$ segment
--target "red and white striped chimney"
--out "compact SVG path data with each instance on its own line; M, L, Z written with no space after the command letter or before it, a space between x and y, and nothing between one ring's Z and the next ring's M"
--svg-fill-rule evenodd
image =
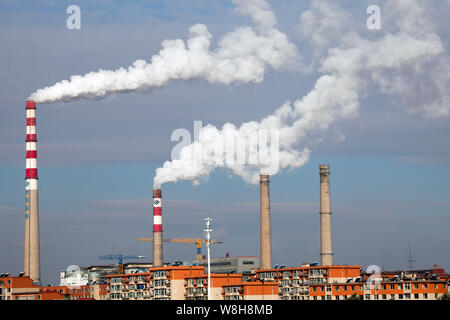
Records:
M153 264L155 267L159 267L163 265L163 252L162 229L162 204L161 189L154 189L153 192Z
M37 154L36 118L36 106L34 101L26 101L26 172L25 191L26 195L25 204L25 233L24 256L24 273L32 279L36 283L40 283L40 255L39 232L39 217L38 194Z

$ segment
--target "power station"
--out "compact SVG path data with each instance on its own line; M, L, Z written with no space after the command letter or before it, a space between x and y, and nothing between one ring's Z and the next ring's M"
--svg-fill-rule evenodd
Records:
M135 264L133 268L124 269L122 259L129 258L138 259L144 256L109 255L98 257L104 259L119 259L120 272L114 265L89 267L89 274L82 270L79 274L70 273L69 276L76 279L75 284L68 280L66 271L60 285L56 287L40 285L40 256L37 151L36 106L35 101L26 101L26 153L24 271L17 277L10 277L10 273L0 274L0 300L51 300L55 299L146 300L279 300L335 300L348 299L356 295L365 300L391 298L410 300L438 299L446 294L448 275L436 265L431 271L390 274L393 278L381 281L391 284L389 294L373 292L367 289L371 275L364 273L361 266L333 265L333 255L330 186L330 164L319 164L320 188L320 263L303 263L300 267L272 266L271 212L270 205L270 175L260 173L260 257L230 257L201 260L199 251L194 265L164 264L163 249L163 242L202 243L203 239L162 239L162 192L160 188L153 189L153 238L144 240L153 242L153 263ZM412 281L417 281L430 286L431 290L427 288L411 294ZM396 291L392 292L392 281L402 282L402 286ZM209 268L206 276L206 264Z
M25 206L25 231L24 254L24 275L29 277L36 284L40 284L40 251L39 228L38 184L37 161L36 105L34 101L26 101L26 176L25 191L26 195ZM329 165L322 164L319 166L320 180L320 248L321 266L333 266L332 234L331 229L330 183L330 172ZM270 210L270 175L260 174L260 269L272 269L272 264L271 215ZM162 222L162 189L153 189L153 267L164 267L163 251Z

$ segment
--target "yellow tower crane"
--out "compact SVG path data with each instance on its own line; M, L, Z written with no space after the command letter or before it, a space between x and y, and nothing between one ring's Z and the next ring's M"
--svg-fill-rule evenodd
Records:
M205 239L197 238L185 238L181 239L163 239L163 242L178 243L191 243L196 244L197 252L196 257L197 261L202 260L201 249L202 242L204 245L207 241ZM153 242L153 238L138 238L139 241L142 241ZM217 240L210 240L211 245L212 244L221 244L224 242Z

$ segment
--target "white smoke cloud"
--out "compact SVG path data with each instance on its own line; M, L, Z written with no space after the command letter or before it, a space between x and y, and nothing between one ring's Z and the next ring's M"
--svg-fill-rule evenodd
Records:
M231 32L224 35L219 41L216 49L210 50L212 36L204 24L196 24L189 29L189 35L186 42L180 39L163 41L159 54L153 55L150 61L137 60L128 68L120 68L114 71L108 70L101 70L83 75L75 75L52 86L37 90L28 98L38 103L50 103L60 101L69 101L82 98L95 99L118 93L125 93L134 91L143 92L166 85L171 80L180 79L185 80L199 78L204 79L211 83L218 83L229 84L237 82L250 83L260 83L268 66L278 71L295 65L299 59L299 55L295 46L288 40L287 36L276 28L277 21L268 4L262 0L233 0L238 12L249 15L256 27L240 27Z
M279 168L298 168L307 162L310 152L309 146L320 139L324 132L335 122L356 117L360 106L359 96L369 88L376 87L382 92L400 99L406 111L422 115L427 118L435 118L448 115L450 106L449 91L450 85L449 59L439 35L434 32L432 24L427 20L423 3L417 1L389 0L383 10L390 12L395 22L392 27L395 31L383 33L374 40L366 39L355 30L349 30L344 27L333 28L344 23L349 13L325 0L313 0L311 9L304 13L301 19L317 52L325 54L320 60L319 72L323 74L316 82L313 89L302 98L292 103L286 102L272 114L260 121L244 123L238 128L228 122L220 130L211 125L206 126L202 136L192 144L183 148L176 159L164 163L162 167L157 169L154 184L159 187L164 183L182 180L190 180L196 183L218 167L226 168L250 183L257 183L261 167L256 166L228 164L224 157L212 165L208 158L203 162L193 161L192 154L199 153L221 143L229 130L233 131L234 135L244 141L255 135L262 128L279 130ZM339 45L333 46L335 38L327 33L341 36ZM252 150L246 148L246 157L251 156ZM383 23L389 25L389 18Z

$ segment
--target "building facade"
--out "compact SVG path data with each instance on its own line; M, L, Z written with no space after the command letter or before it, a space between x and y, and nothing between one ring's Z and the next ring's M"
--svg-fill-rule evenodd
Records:
M253 281L251 282L241 282L237 284L228 284L223 286L222 294L225 300L279 300L279 293L278 289L279 285L277 282L267 282Z
M189 277L185 278L185 300L208 300L208 275L201 275L203 276ZM238 284L242 282L242 274L210 274L211 282L211 300L224 300L223 290L224 286Z
M196 266L171 266L169 267L151 268L145 273L141 273L114 275L107 276L108 294L108 298L112 300L140 300L144 299L153 300L185 300L185 279L189 277L195 277L204 275L204 268Z
M33 280L26 276L16 277L8 277L10 276L0 278L0 300L62 300L64 299L63 295L57 292L48 292L38 285L33 284Z
M224 257L220 258L214 258L210 260L211 273L221 273L219 274L233 273L240 274L246 272L250 272L259 268L259 257ZM198 265L207 268L207 259L202 259L204 260L193 261Z

